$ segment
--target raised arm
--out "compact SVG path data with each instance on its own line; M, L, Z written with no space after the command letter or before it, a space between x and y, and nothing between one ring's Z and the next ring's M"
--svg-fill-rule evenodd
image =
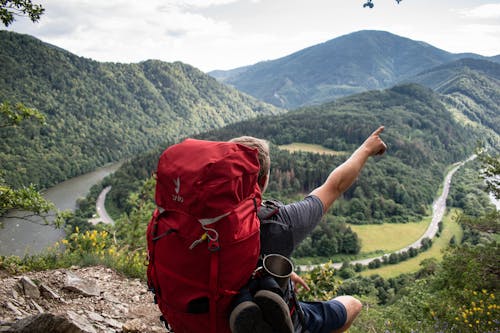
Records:
M324 184L312 191L311 194L316 196L322 201L325 213L337 198L353 184L370 156L383 154L387 148L386 144L381 140L380 135L385 128L381 126L371 134L364 142L350 157L350 158L331 172Z

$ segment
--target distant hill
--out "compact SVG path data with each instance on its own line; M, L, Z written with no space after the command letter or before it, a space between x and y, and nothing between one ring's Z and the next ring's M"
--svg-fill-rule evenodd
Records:
M148 61L136 64L101 63L80 57L29 36L0 30L0 102L23 103L27 106L36 108L47 116L47 126L42 126L27 122L16 128L0 128L0 164L7 182L16 186L23 184L34 183L44 187L91 170L108 162L119 160L183 136L220 127L233 122L267 114L276 114L282 111L272 105L268 105L223 84L193 67L179 62L169 63L158 61Z
M285 57L227 71L216 71L208 73L220 80L264 101L286 108L294 108L305 105L318 104L340 97L368 90L388 88L401 81L430 68L465 57L486 58L476 54L453 54L442 50L423 42L413 40L382 31L358 31L299 51Z
M428 213L427 209L436 196L448 165L464 159L473 153L477 140L481 138L492 143L496 138L487 136L478 128L466 125L456 120L441 95L428 88L415 84L403 84L386 90L365 92L320 105L301 108L281 115L261 117L232 124L222 128L198 134L198 138L213 140L224 140L243 135L249 135L266 139L272 143L272 164L268 195L284 199L307 193L323 182L334 167L341 164L363 141L372 131L382 124L387 128L382 135L389 148L385 157L371 159L360 177L333 209L337 219L353 223L369 223L418 221ZM138 178L148 177L155 168L160 151L139 157L123 168L117 177L109 182L115 189L111 195L117 206L125 207L127 190L120 193L120 188L132 189ZM338 155L316 155L279 150L275 146L294 142L314 144L347 153Z
M383 220L398 221L419 220L414 216L425 215L423 205L430 205L435 197L448 165L464 159L473 152L478 139L498 146L499 138L456 120L442 96L428 88L415 84L403 84L386 90L365 92L320 105L301 108L282 115L262 118L236 123L200 136L204 138L222 140L241 135L249 135L263 138L280 145L298 142L321 145L334 150L352 152L374 130L383 123L386 129L382 135L389 148L385 157L372 159L354 185L343 195L347 202L339 202L334 215L344 215L350 223L379 223ZM283 151L274 153L269 189L281 193L292 187L300 193L307 193L323 182L334 167L342 162L346 157L307 157L303 160L298 156Z
M418 83L429 87L445 96L449 105L472 121L482 124L492 129L498 134L500 134L500 64L495 62L477 59L462 59L439 66L425 71L409 79L409 81Z

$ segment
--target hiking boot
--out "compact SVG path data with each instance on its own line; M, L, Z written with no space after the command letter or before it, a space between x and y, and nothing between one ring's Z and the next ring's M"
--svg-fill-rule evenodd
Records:
M229 322L231 331L233 333L273 333L272 327L266 322L264 320L262 312L259 306L255 303L251 301L244 301L236 306L231 313Z
M263 319L271 326L273 332L278 333L294 333L294 328L288 306L281 296L269 290L260 290L255 294L254 299L255 302L259 307L262 312Z

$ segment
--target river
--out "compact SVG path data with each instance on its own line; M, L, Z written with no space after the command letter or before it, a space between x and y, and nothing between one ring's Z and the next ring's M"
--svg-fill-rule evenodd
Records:
M0 219L4 226L0 230L0 255L12 255L23 256L27 254L34 254L39 253L59 240L64 237L64 231L45 224L41 218L37 217L31 217L30 222L23 219L15 218L16 214L22 214L22 212L11 212L7 216ZM54 203L58 209L75 211L76 207L76 202L78 198L85 197L92 186L100 181L105 177L115 171L121 166L122 162L119 162L99 168L92 172L65 181L45 191L43 196Z

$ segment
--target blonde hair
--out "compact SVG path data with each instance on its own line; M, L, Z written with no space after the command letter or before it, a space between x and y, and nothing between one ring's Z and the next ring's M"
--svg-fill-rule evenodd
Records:
M259 176L258 174L259 181L268 175L270 168L270 158L269 145L267 141L265 140L249 136L243 136L231 139L230 142L241 144L258 150L258 157L260 165Z

